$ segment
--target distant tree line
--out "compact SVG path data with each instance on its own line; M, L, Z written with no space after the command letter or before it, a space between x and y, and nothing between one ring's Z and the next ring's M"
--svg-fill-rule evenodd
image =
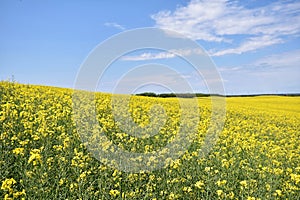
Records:
M227 95L213 94L195 93L167 93L157 94L153 92L143 92L145 93L134 94L137 96L157 97L166 98L174 97L185 98L204 97L214 96L233 97L247 97L264 96L300 96L300 94L299 93L281 94L255 94L237 95Z
M190 93L166 93L158 94L151 92L146 92L142 93L136 94L136 96L140 96L155 97L167 98L174 97L185 98L202 97L206 97L211 96L210 94L194 93L196 94Z

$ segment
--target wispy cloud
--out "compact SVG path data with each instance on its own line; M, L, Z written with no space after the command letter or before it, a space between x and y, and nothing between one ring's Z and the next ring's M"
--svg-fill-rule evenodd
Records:
M295 51L290 51L282 53L269 55L256 60L250 63L239 66L228 66L218 67L218 70L222 73L228 73L243 72L252 73L250 72L260 73L263 71L267 71L271 73L273 72L284 71L291 71L296 72L300 77L300 50L293 50Z
M274 2L262 7L250 8L240 5L238 1L218 0L192 0L188 5L179 7L174 11L161 11L151 16L155 21L157 27L173 30L191 38L197 40L202 40L212 42L223 42L235 44L238 43L235 47L214 51L211 55L220 56L228 54L238 54L284 42L285 36L296 36L300 34L300 2L284 1ZM244 37L242 42L238 41L232 37L236 35Z
M292 92L299 93L300 83L299 81L300 77L300 50L296 50L277 54L269 55L247 64L239 66L218 67L221 77L229 81L224 82L226 91L230 94L245 93L275 93Z
M113 22L107 22L103 24L108 27L113 27L121 30L125 30L127 29L123 26L117 23Z
M174 56L176 55L168 52L162 52L160 53L143 53L139 55L131 56L125 56L121 58L122 60L129 61L139 61L146 60L163 59L176 57Z
M276 69L281 68L279 69L285 70L288 68L292 68L297 69L297 71L300 79L300 50L296 50L294 51L286 52L281 54L277 54L271 55L267 57L264 57L254 62L253 65L257 67L267 67L275 69L276 67Z
M267 35L263 36L250 38L244 42L239 45L239 46L235 48L231 48L223 50L216 51L216 52L212 51L211 50L210 55L215 56L220 56L228 54L241 54L247 52L252 51L275 44L281 43L284 41L280 38L278 38Z
M140 61L147 60L164 59L173 58L177 56L186 56L194 54L201 55L205 55L205 52L200 49L175 49L168 52L150 53L149 52L140 54L141 55L125 56L124 56L120 59L127 61Z

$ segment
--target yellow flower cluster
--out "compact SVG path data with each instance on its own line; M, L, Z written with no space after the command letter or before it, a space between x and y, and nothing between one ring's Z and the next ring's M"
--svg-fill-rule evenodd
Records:
M39 149L34 149L30 151L30 156L28 160L28 163L31 163L32 162L34 166L38 164L38 163L41 164L41 161L42 163L40 152L42 151Z
M1 186L2 191L3 190L6 190L10 192L12 192L13 191L12 186L17 183L16 182L13 178L10 179L8 179L4 180Z
M4 199L7 200L16 199L21 198L22 200L26 198L23 197L26 196L26 193L24 189L21 191L16 191L16 188L15 190L14 185L18 182L12 178L8 179L6 179L2 182L1 189L2 190L3 190L7 192L4 196Z

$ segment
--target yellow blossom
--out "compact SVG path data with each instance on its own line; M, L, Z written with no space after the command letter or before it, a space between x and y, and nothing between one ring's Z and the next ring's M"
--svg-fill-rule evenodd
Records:
M196 187L200 189L204 186L204 182L200 180L199 182L198 180L195 184Z
M217 190L217 195L220 196L223 194L223 190Z
M240 181L240 184L242 188L246 188L247 186L248 185L246 180L242 180L244 181Z
M11 192L13 191L12 186L17 183L13 178L9 178L11 179L5 179L2 183L1 188L2 190L6 190L10 192Z
M14 154L19 155L24 155L24 148L15 148L13 151Z
M29 160L28 158L28 163L31 163L32 162L34 166L38 164L39 162L41 165L42 161L41 158L42 158L40 154L40 149L33 149L32 151L31 149Z
M118 196L120 193L118 190L110 190L109 194L114 197Z
M24 189L20 192L17 192L13 193L13 197L16 198L17 198L21 196L25 196L26 194L25 190Z

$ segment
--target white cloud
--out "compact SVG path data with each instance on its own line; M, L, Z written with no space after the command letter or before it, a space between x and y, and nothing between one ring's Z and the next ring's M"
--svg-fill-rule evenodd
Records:
M211 51L210 55L211 54L213 56L220 56L228 54L240 54L245 52L252 51L268 46L275 44L282 43L283 41L282 39L278 38L274 38L268 35L264 35L266 36L256 37L254 37L249 39L241 44L240 45L239 47L222 50L215 52Z
M200 49L173 49L175 50L170 50L170 52L149 53L143 53L139 55L129 56L124 56L120 59L127 61L140 61L147 60L164 59L173 58L177 56L177 55L186 56L194 54L203 55L205 55L205 52Z
M291 71L296 72L300 77L300 50L293 50L295 51L290 51L282 53L276 54L271 55L263 57L252 62L244 65L238 66L228 66L218 67L218 71L222 73L246 73L258 73L258 74L264 71L266 71L270 73L274 72L287 71Z
M284 70L288 68L296 68L298 72L299 77L300 75L300 50L297 50L293 51L287 52L280 54L270 55L270 56L262 58L254 62L253 65L257 67L263 67L280 68Z
M121 30L125 30L126 28L123 26L117 23L113 22L108 22L103 24L108 27L113 27Z
M284 37L298 35L300 32L300 2L282 1L274 2L262 7L256 8L247 8L238 4L238 1L220 0L192 0L188 5L179 7L174 12L168 11L161 11L151 16L155 21L157 27L173 30L193 39L213 42L230 42L235 35L243 36L244 41L238 47L216 51L212 55L219 56L229 54L239 54L244 52L251 51L268 46L284 42ZM240 42L233 40L233 43Z
M133 56L124 56L120 59L127 61L136 61L149 60L160 59L171 58L175 57L175 54L174 54L167 52L161 52L159 53L144 53L139 55Z
M152 18L156 21L156 25L161 28L164 28L180 32L180 33L185 35L194 39L204 39L210 41L222 41L224 38L214 35L216 34L211 34L213 27L209 26L210 21L220 17L224 11L225 8L223 3L217 2L210 2L206 1L202 2L192 1L185 7L180 7L175 11L173 13L169 11L162 11L156 14L152 15ZM205 30L203 29L205 26Z
M269 55L250 63L243 65L239 66L223 67L219 67L218 69L222 77L228 81L224 83L226 91L230 94L245 93L287 93L298 93L300 86L300 50L296 50L277 54Z

